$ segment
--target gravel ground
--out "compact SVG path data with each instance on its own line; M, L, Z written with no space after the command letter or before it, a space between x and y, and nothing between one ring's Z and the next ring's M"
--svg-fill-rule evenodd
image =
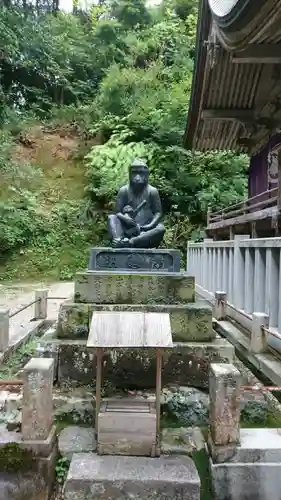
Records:
M0 307L9 307L11 314L19 308L30 302L34 299L35 290L41 288L48 288L50 297L63 297L67 298L73 295L74 291L74 282L60 282L47 285L43 283L22 284L10 285L0 285ZM17 315L10 319L10 342L12 343L21 338L24 330L30 321L34 316L34 304ZM60 304L65 300L48 300L48 319L57 319Z

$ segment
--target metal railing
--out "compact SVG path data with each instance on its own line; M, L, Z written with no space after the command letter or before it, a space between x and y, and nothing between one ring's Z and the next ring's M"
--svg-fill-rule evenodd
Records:
M64 297L48 296L48 289L40 289L35 291L35 299L21 306L15 310L11 312L10 309L4 306L0 306L0 352L4 352L9 347L10 339L10 320L19 314L34 305L34 314L33 321L42 320L47 319L47 307L48 301L53 300L66 300L68 297Z
M210 301L215 303L215 295L217 291L223 291L228 299L225 306L227 315L239 323L246 329L251 330L254 313L264 314L264 327L267 333L269 346L281 353L281 238L264 238L252 239L244 235L236 235L234 240L222 241L214 241L208 238L201 243L188 243L187 258L189 272L195 276L197 292Z

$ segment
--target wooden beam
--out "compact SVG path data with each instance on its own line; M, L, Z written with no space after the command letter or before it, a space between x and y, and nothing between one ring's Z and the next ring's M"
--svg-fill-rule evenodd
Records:
M255 114L253 110L249 109L227 109L220 108L216 109L203 109L201 113L201 118L204 120L218 120L237 121L244 122L253 121L255 118Z
M281 44L255 44L250 45L243 51L235 53L232 57L232 63L249 64L281 64Z

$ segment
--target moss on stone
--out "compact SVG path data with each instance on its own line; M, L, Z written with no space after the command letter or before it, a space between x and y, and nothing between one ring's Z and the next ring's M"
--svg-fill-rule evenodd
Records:
M24 472L28 471L32 469L33 461L33 457L31 452L27 450L21 448L18 443L7 443L4 447L0 448L0 471L5 472L13 473L20 472Z

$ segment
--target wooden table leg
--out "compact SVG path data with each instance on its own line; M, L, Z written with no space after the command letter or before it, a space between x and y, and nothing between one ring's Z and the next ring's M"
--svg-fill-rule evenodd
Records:
M97 348L96 353L96 364L97 362L96 369L96 409L95 424L96 434L98 434L98 416L100 411L101 397L101 389L102 371L102 367L103 349L101 348Z
M161 436L160 435L161 431L160 427L161 407L161 382L162 360L162 353L160 349L156 349L156 451L156 456L160 456L160 451L161 445L160 440Z

